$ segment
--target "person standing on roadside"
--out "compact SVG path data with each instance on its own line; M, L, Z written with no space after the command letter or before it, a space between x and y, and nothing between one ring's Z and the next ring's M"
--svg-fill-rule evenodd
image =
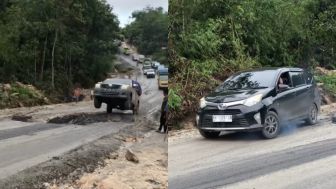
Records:
M168 100L167 98L167 102L164 109L165 119L164 128L164 132L167 133L168 131L168 115L169 107Z
M166 110L167 110L166 106L168 105L168 90L164 90L163 92L164 96L163 101L161 107L161 108L160 125L158 130L156 131L160 133L165 133L165 132L167 128L166 120L167 118L167 114ZM164 131L161 130L164 129Z

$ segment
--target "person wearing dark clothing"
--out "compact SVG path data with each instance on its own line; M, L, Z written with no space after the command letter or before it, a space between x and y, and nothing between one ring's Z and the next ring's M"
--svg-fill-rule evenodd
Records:
M132 84L133 88L135 88L136 91L139 96L143 95L142 94L142 90L141 86L139 82L135 80L132 80Z
M168 129L168 121L167 123L168 115L169 107L168 100L167 102L164 109L165 116L166 120L165 118L164 128L164 132L167 133Z
M164 90L164 97L161 107L161 108L160 125L158 130L157 131L161 133L162 127L164 130L165 131L163 132L164 134L167 129L166 118L167 120L167 112L165 112L169 109L167 108L168 104L168 91L166 90Z

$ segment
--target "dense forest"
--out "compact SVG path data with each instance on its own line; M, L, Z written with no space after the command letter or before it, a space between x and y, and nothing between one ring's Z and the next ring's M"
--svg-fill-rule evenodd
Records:
M198 99L231 74L239 70L265 66L296 66L306 68L312 68L319 66L329 69L336 69L336 0L302 0L298 1L288 0L253 0L247 1L225 0L169 0L169 34L170 80L170 91L169 104L172 111L170 120L175 120L195 111L198 107ZM336 93L336 83L329 82L328 88ZM328 81L336 78L336 75L321 79Z
M167 46L168 26L168 13L164 11L162 7L156 8L148 7L143 10L133 12L132 17L134 21L132 22L123 29L123 33L130 44L136 46L139 53L149 56L152 56L156 60L164 64L167 64L167 55L166 48L162 48Z
M112 12L112 7L104 0L4 0L0 0L0 83L11 83L18 81L28 84L32 84L49 93L56 93L61 94L65 92L76 84L86 87L91 87L97 81L105 78L106 74L110 71L113 65L114 54L117 52L117 46L112 42L120 36L119 22L116 16Z

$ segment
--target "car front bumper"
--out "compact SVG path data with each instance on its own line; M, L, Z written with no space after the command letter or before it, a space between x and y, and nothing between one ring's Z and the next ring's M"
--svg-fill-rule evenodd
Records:
M127 99L129 96L127 92L125 91L119 90L113 91L106 89L97 89L99 90L95 89L93 93L93 97L96 97L102 99L107 99L105 98L112 99L110 98L119 99Z
M168 83L163 83L159 82L159 87L162 88L168 88Z
M147 74L147 77L155 77L155 73L151 73L147 72L146 76Z
M239 105L228 108L224 110L220 110L216 107L207 107L201 110L199 110L196 116L196 127L201 130L214 131L244 131L259 130L263 128L263 119L266 108L261 104L251 107L247 107L243 105ZM215 115L232 115L232 122L213 122L212 117Z

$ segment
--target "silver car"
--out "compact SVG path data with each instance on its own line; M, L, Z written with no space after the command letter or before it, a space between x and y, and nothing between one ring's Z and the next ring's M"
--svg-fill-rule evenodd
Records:
M132 110L133 114L137 114L139 110L139 97L141 94L141 89L140 84L130 79L107 79L102 82L98 82L95 86L93 93L94 107L98 109L101 108L102 103L107 103L107 110L106 108L107 113L112 113L112 109L114 108L122 110Z

